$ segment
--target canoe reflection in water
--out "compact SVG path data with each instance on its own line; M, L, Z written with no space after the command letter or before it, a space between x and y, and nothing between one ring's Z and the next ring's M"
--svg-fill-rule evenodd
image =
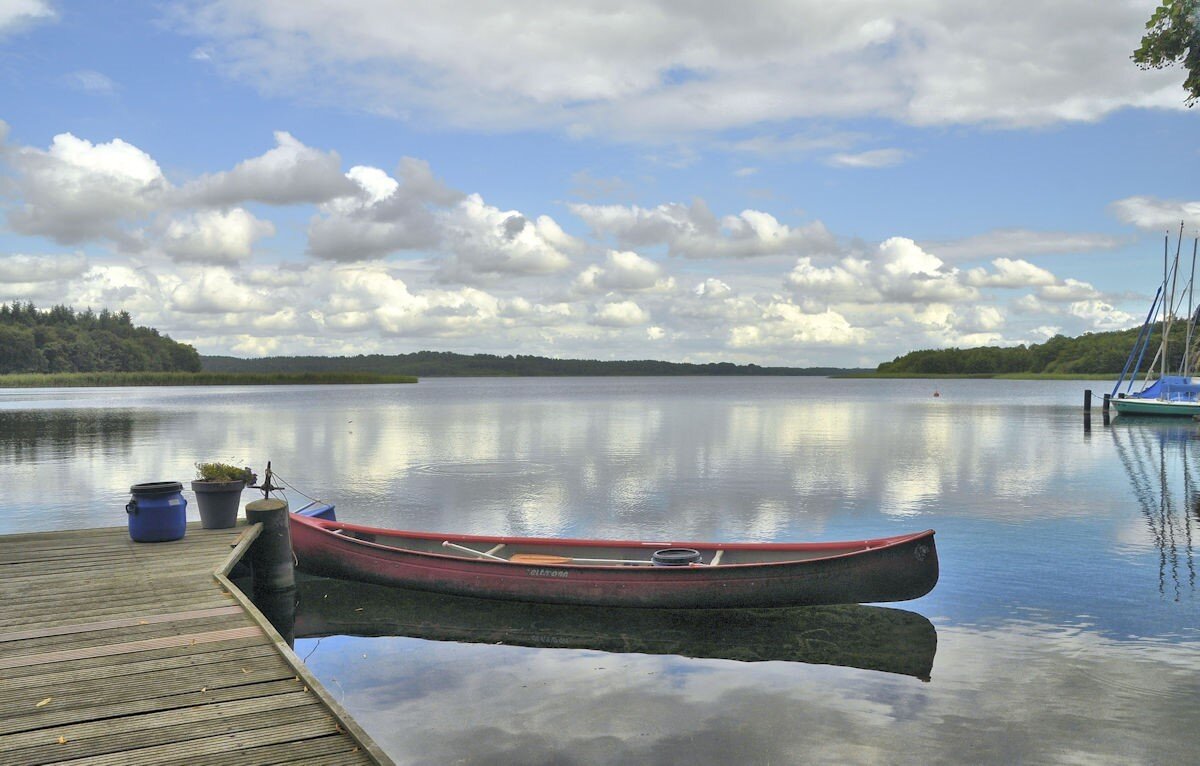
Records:
M587 649L623 653L663 654L742 661L786 661L851 667L907 675L929 681L937 643L936 629L924 616L901 609L854 605L750 609L639 609L540 604L459 597L356 582L299 575L296 594L260 605L286 638L317 638L335 635L367 636L402 636L429 640L555 648ZM288 603L297 605L289 626Z

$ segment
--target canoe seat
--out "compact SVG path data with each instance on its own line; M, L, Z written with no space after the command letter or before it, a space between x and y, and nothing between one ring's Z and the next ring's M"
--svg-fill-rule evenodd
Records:
M570 563L571 559L567 557L546 554L530 553L515 553L509 559L510 562L522 564L531 564L544 565L563 564Z

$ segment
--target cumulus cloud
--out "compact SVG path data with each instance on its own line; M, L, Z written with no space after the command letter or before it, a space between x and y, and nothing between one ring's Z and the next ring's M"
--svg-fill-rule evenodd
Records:
M228 211L206 210L172 220L167 224L160 240L163 251L176 260L206 263L233 263L249 259L256 240L275 234L275 227L269 222L260 220L242 208L234 208Z
M1182 108L1182 93L1174 72L1141 72L1127 61L1139 38L1148 12L1145 4L1069 0L1049 5L1032 0L968 6L946 0L874 0L852 4L809 1L758 5L754 13L731 14L723 5L696 7L655 0L592 1L556 6L520 0L499 7L435 3L416 15L402 5L345 5L329 0L298 0L285 4L229 0L219 3L196 0L178 21L199 37L226 75L251 82L271 93L341 104L354 103L371 112L489 129L556 126L571 134L658 138L798 119L879 116L919 125L985 124L1012 127L1095 120L1125 107Z
M677 203L668 203L649 209L636 206L577 204L569 205L572 212L584 220L597 235L614 237L625 248L666 244L671 255L689 258L742 258L773 255L797 255L827 252L835 247L834 237L819 220L796 228L784 224L768 213L749 209L717 220L701 199L688 206Z
M413 158L403 158L397 169L398 180L380 169L366 166L354 166L345 176L355 185L356 193L335 198L323 204L308 228L308 254L320 259L339 261L361 261L380 257L402 250L438 247L443 236L438 210L459 202L464 195L446 186L434 176L427 163Z
M571 262L570 253L580 250L581 244L565 232L551 217L543 215L531 220L518 211L504 211L485 203L478 194L469 194L444 215L443 247L453 255L439 270L440 278L447 281L474 282L504 276L526 276L551 274L565 269Z
M598 307L593 316L592 321L596 325L619 328L636 326L645 324L650 320L650 315L636 303L630 300L607 302Z
M276 146L262 155L241 162L231 170L201 177L182 188L178 195L181 205L225 206L253 201L277 205L326 202L337 197L355 195L360 188L342 173L340 156L334 151L325 152L308 147L285 131L278 131L274 134Z
M45 151L30 147L14 147L5 152L15 172L13 187L19 201L8 213L8 223L18 233L45 236L65 245L104 237L127 245L135 240L122 224L144 217L161 205L169 186L157 163L144 151L118 138L106 143L96 144L67 132L55 136L49 149Z
M909 238L893 237L881 243L874 252L846 256L830 267L817 267L810 258L801 258L785 280L798 296L826 300L856 300L862 302L883 299L902 302L958 301L974 299L978 293L959 270L948 266L935 256L925 251Z
M662 267L658 264L629 251L617 251L609 250L603 266L590 266L575 279L573 286L582 292L668 290L674 286L674 279L666 276Z
M0 283L29 283L54 281L78 277L86 271L88 264L86 256L82 253L53 255L30 255L22 254L0 255Z
M769 347L792 347L811 344L828 345L859 345L867 339L867 332L861 328L852 327L845 317L838 313L830 310L818 313L809 313L789 302L777 301L766 306L759 321L751 325L737 325L730 330L729 345L736 349L751 349Z
M180 312L200 314L224 314L254 311L272 305L263 292L250 287L227 268L209 267L184 272L183 277L169 293L172 308Z
M1057 284L1058 280L1050 271L1020 259L997 258L991 262L996 272L990 273L981 268L969 270L966 277L967 284L977 287L1021 288L1035 286L1048 286Z
M1165 200L1144 196L1133 196L1115 202L1111 207L1113 212L1119 220L1134 225L1143 230L1177 232L1180 222L1185 223L1185 229L1194 231L1200 227L1200 201Z

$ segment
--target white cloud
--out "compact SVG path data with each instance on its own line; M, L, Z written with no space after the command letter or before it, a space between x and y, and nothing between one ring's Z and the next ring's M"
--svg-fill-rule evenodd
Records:
M66 83L71 87L88 93L103 94L110 94L116 91L117 87L115 82L107 76L94 70L78 70L65 76Z
M444 234L444 226L439 217L440 210L461 200L464 195L447 187L435 177L426 162L405 157L398 166L399 182L381 169L357 165L345 174L356 190L354 194L335 198L320 206L320 212L310 223L308 231L308 254L320 259L338 261L361 261L381 257L398 251L440 247Z
M339 156L335 151L325 152L308 147L283 130L274 133L276 146L262 155L241 162L231 170L204 176L188 184L179 191L179 201L185 205L226 206L252 201L278 205L324 202L338 197L356 194L359 188L342 173Z
M636 303L631 300L606 302L597 309L592 319L593 324L609 327L630 327L644 324L649 321L650 315Z
M172 308L183 313L206 314L225 314L255 311L272 304L264 293L250 287L228 269L216 267L185 270L180 281L168 293Z
M1046 300L1059 302L1089 300L1094 300L1100 297L1098 291L1089 283L1071 278L1066 278L1061 283L1039 287L1037 292L1038 296Z
M226 212L207 210L172 220L168 223L160 240L161 249L177 261L190 261L204 263L233 263L249 259L255 242L261 238L273 235L276 228L269 222L260 220L242 208L234 208Z
M60 243L72 244L96 238L106 238L129 244L134 240L122 224L143 217L158 207L169 186L156 162L146 153L118 138L98 145L64 132L55 136L49 149L44 151L30 147L15 147L6 152L16 174L13 184L19 202L8 213L9 224L19 233L46 236Z
M478 194L470 194L443 216L442 247L452 253L452 257L440 270L441 278L448 281L474 282L504 276L546 275L561 271L570 264L570 253L580 250L580 243L562 230L552 218L544 215L531 221L518 211L504 211L485 203Z
M1185 224L1185 230L1194 231L1200 227L1200 201L1161 200L1157 198L1144 196L1135 196L1120 200L1112 204L1111 209L1119 220L1132 224L1143 230L1176 233L1181 222Z
M967 284L977 287L1021 288L1035 286L1049 286L1057 284L1057 278L1049 271L1021 259L997 258L991 262L997 271L990 274L983 268L973 269L966 274Z
M0 36L19 29L25 25L39 21L55 19L57 15L52 6L44 0L3 0L0 4Z
M755 12L732 14L721 4L697 7L658 0L596 0L557 5L521 0L501 5L431 4L415 14L405 5L340 3L329 0L195 2L178 20L201 38L223 71L279 96L303 93L306 100L358 104L364 111L489 130L554 126L573 135L667 136L799 119L879 116L919 125L985 124L1012 127L1095 120L1125 107L1182 108L1182 95L1175 72L1140 71L1127 60L1139 39L1149 8L1145 3L1095 3L1091 0L968 5L945 0L872 0L856 3L829 3L811 0L756 5Z
M1009 258L1026 255L1069 253L1085 253L1111 250L1121 246L1121 238L1100 234L1032 231L1024 229L997 229L983 234L949 242L921 242L922 247L945 260L954 261L980 260L999 256Z
M910 153L901 149L890 148L871 150L855 153L840 153L832 155L827 162L830 166L861 169L869 169L891 167L898 165L904 162L910 157Z
M629 251L619 251L609 250L603 266L590 266L578 275L573 284L576 289L585 292L622 291L671 290L675 284L673 278L666 277L663 268L658 264Z
M834 238L819 221L797 227L789 227L768 213L748 209L735 216L728 216L718 220L701 200L697 200L690 207L674 202L649 209L636 206L572 204L570 210L583 219L597 235L614 237L623 247L651 246L666 244L671 255L689 258L740 258L774 255L797 255L825 252L835 248Z
M769 347L794 347L812 344L823 345L855 345L863 343L868 337L864 329L852 327L845 317L836 312L829 310L819 313L807 313L799 306L779 300L766 306L760 320L754 324L734 326L730 331L729 346L736 349L749 349Z
M88 266L87 257L82 253L54 255L30 255L22 254L0 255L0 283L27 283L57 281L77 277L84 273Z

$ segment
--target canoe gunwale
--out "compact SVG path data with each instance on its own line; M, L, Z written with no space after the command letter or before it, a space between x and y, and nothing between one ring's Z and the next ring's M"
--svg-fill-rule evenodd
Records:
M604 547L650 551L666 548L688 548L700 550L761 551L776 553L830 551L830 555L773 561L709 564L699 563L686 566L643 566L639 570L659 572L738 570L808 565L861 556L866 553L898 547L923 538L932 538L935 533L933 529L896 536L847 541L796 543L710 542L680 541L643 541L445 534L379 528L343 522L292 516L298 521L319 531L328 544L339 546L360 546L389 554L403 554L447 561L514 567L528 567L530 563L434 551L417 550L340 534L336 530L398 538L414 538L429 541L471 542L490 545L515 544L553 548ZM629 564L607 564L564 562L536 566L569 568L573 570L630 570Z

